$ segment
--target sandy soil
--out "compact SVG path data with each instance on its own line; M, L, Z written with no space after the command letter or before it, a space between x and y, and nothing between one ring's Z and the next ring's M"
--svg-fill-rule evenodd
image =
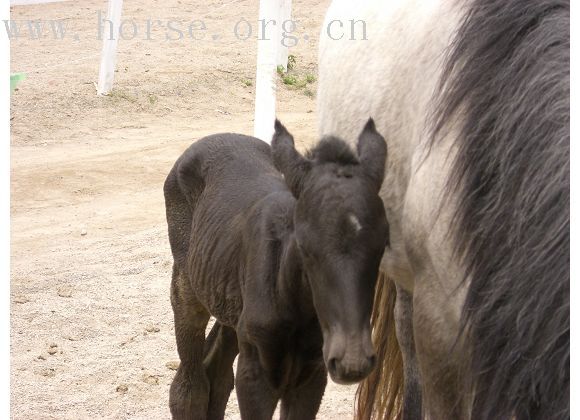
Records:
M235 40L232 28L241 17L256 22L259 2L252 0L179 1L125 1L124 16L144 26L147 19L191 21L202 18L210 30L224 35L216 41L166 41L163 27L152 30L152 40L120 41L114 94L97 98L95 90L101 44L97 37L97 11L106 11L106 1L82 0L11 8L12 19L66 19L74 37L30 39L26 29L11 45L11 70L27 72L28 77L11 97L11 417L15 419L77 419L81 418L168 419L168 391L177 359L169 294L171 258L167 241L162 192L163 180L176 158L194 139L223 130L252 134L256 42ZM303 146L314 141L315 135L315 82L297 88L279 84L279 115ZM294 0L294 13L300 24L297 33L310 35L290 51L297 57L294 72L300 80L316 72L317 32L328 1L317 3ZM351 418L355 388L330 384L327 389L318 418ZM228 418L240 418L233 393L227 410Z

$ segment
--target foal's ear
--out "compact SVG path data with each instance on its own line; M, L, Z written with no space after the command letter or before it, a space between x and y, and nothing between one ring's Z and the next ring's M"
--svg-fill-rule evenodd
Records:
M359 137L358 142L357 151L359 156L359 160L364 171L373 182L377 190L379 190L383 181L386 161L387 157L387 147L385 139L377 132L373 119L369 118Z
M293 137L281 123L276 118L275 125L275 132L273 136L271 145L274 163L276 167L285 177L286 183L295 197L299 197L303 184L304 180L311 167L311 162L298 153L295 148Z

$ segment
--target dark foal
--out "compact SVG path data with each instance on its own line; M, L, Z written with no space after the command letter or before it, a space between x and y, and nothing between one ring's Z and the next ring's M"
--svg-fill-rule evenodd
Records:
M251 420L270 419L280 399L282 419L315 419L326 384L327 368L333 380L339 383L353 383L367 376L376 362L371 340L370 317L378 268L388 237L388 227L382 202L378 194L382 182L386 155L386 144L370 119L359 137L357 156L342 140L325 137L305 158L295 150L293 138L277 120L271 148L259 139L236 134L220 134L207 137L190 146L178 160L168 176L164 188L169 236L174 261L171 291L177 347L181 363L170 389L170 409L174 419L223 419L228 396L234 385L233 362L239 350L236 387L242 419ZM204 334L211 313L217 321L206 340Z

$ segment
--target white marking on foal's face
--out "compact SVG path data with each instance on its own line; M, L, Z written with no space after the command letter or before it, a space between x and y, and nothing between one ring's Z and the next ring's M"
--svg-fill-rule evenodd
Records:
M349 214L348 219L355 231L355 233L358 233L362 228L362 226L357 217L353 214Z

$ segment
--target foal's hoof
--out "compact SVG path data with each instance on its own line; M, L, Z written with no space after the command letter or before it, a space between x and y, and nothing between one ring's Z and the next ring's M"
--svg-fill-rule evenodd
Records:
M179 370L170 388L169 406L173 420L206 420L209 400L209 386L206 384L197 383L195 387L191 381L182 379Z

